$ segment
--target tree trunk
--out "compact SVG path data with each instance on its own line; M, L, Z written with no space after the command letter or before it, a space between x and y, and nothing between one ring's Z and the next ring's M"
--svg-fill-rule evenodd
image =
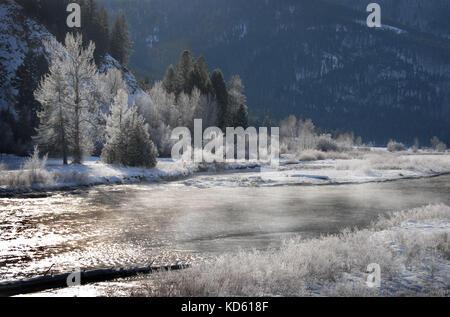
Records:
M73 164L81 164L82 160L82 154L80 141L80 110L81 112L80 105L79 89L78 78L78 72L76 72L75 85L75 120L74 124L75 134L74 146L73 157Z
M34 293L52 289L68 287L67 279L78 273L67 273L51 276L44 276L30 279L5 282L0 283L0 297L13 296L17 295ZM135 276L141 274L150 274L163 271L174 271L189 268L189 265L178 265L177 265L153 267L155 266L129 268L131 269L103 269L81 272L79 274L81 285L108 281L120 278L125 278Z

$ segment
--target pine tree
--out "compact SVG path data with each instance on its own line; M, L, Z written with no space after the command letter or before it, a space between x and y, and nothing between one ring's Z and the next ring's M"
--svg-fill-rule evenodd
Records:
M225 81L222 73L219 69L215 69L211 77L212 86L213 86L218 106L218 115L217 124L224 132L226 128L230 126L231 123L230 114L228 107L228 93Z
M188 94L190 94L193 88L192 81L191 83L192 74L194 67L194 59L189 49L185 49L182 53L179 61L177 66L179 83L181 90Z
M98 66L103 60L103 59L109 50L109 18L104 6L99 7L95 0L86 0L82 10L83 14L82 22L84 45L87 46L91 40L95 43L96 49L94 53L95 60Z
M44 74L48 66L44 56L40 54L36 54L30 49L26 54L22 65L18 69L16 73L16 77L13 83L18 92L16 99L15 109L18 115L18 121L21 127L17 132L16 139L18 143L25 145L31 142L31 138L34 134L39 122L37 115L37 111L40 110L40 103L34 98L34 90L36 89L39 82L39 78Z
M109 164L118 164L126 166L143 166L153 168L156 164L156 159L158 154L156 148L151 140L148 132L149 128L142 116L138 114L137 106L128 107L128 95L125 91L121 90L115 99L114 103L111 105L110 114L107 120L107 142L102 152L102 159Z
M197 60L194 66L194 69L191 76L191 83L193 87L197 87L201 91L202 95L213 95L213 89L209 73L207 66L206 61L202 54Z
M165 90L169 93L178 94L179 90L179 84L177 75L173 66L174 65L170 65L167 70L165 76L163 80L163 86Z
M116 19L114 25L111 35L110 40L110 52L111 56L124 66L126 66L128 62L128 59L132 51L132 46L133 44L130 38L131 37L127 20L126 19L124 11L122 11Z
M241 105L236 113L234 117L234 123L235 127L242 127L245 129L247 129L249 125L248 122L248 109L246 105Z
M150 138L148 131L148 126L145 122L144 118L140 115L138 113L136 105L133 105L125 119L124 126L126 138L126 154L121 163L126 166L142 166L150 168L155 167L157 163L156 159L158 155L157 150Z

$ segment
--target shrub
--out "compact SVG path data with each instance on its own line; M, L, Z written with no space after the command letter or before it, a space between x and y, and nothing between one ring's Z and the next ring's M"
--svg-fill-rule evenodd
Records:
M335 152L339 151L339 147L336 142L332 139L330 135L324 135L320 136L317 142L316 149L317 150L324 152Z
M301 153L300 152L299 159L301 161L310 161L323 160L326 158L324 153L320 151L314 150L306 150Z
M23 165L19 171L11 172L7 174L3 174L0 178L0 183L10 188L24 188L32 186L46 186L54 184L54 174L46 170L47 155L41 160L39 157L39 150L37 146L36 146L32 155Z
M445 152L447 148L446 144L444 142L440 141L438 137L437 138L436 136L431 139L431 143L433 150L440 152Z
M387 150L390 152L394 152L405 151L406 149L405 145L402 143L391 140L388 144L387 146Z

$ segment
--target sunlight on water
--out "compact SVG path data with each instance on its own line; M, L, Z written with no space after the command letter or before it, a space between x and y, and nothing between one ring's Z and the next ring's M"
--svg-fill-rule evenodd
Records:
M205 188L190 186L183 182L176 182L163 185L148 184L119 186L102 186L79 192L58 194L48 198L30 199L0 199L0 280L5 280L42 275L51 267L53 273L72 271L75 267L84 269L153 264L168 264L178 262L195 262L217 254L252 248L263 249L279 246L282 240L300 234L305 237L314 237L322 234L335 233L349 226L366 226L381 213L442 202L450 205L450 175L437 178L374 184L327 186L242 187L217 186Z

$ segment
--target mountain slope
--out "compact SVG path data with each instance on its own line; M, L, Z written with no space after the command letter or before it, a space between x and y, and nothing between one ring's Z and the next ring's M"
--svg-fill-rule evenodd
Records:
M130 64L140 75L150 75L153 80L161 79L167 66L176 62L182 49L188 45L197 55L204 54L211 68L220 67L228 77L237 72L244 79L251 112L260 116L267 114L279 118L292 114L303 117L310 117L321 127L331 129L353 130L367 140L385 143L392 137L411 143L416 135L426 144L434 134L450 142L450 78L450 42L445 31L448 26L442 18L435 24L424 21L433 13L417 13L424 1L414 0L419 5L408 7L405 1L399 2L397 9L405 13L395 22L387 3L383 15L384 28L375 30L364 25L367 15L361 1L287 0L245 1L199 0L181 1L145 0L141 1L101 0L112 15L124 8L129 20L135 44L135 51ZM437 29L436 34L426 33ZM434 8L429 3L425 8Z
M32 58L40 56L45 60L43 56L45 42L54 36L41 24L32 18L27 17L22 7L12 0L0 0L0 129L4 137L0 146L0 152L10 152L18 154L25 154L31 147L31 138L38 123L34 108L30 106L29 100L33 99L33 92L42 77L48 69L48 65L43 66L31 76L27 77L27 81L19 87L26 87L28 93L19 97L17 84L23 72L32 73L35 61L27 59L31 54ZM128 87L131 102L140 94L144 93L139 87L136 79L132 73L108 54L98 68L101 74L113 68L121 70L124 79ZM21 118L19 109L26 109L25 120L30 114L34 118L24 121L23 112ZM65 49L62 44L59 48ZM37 103L36 109L41 106Z

